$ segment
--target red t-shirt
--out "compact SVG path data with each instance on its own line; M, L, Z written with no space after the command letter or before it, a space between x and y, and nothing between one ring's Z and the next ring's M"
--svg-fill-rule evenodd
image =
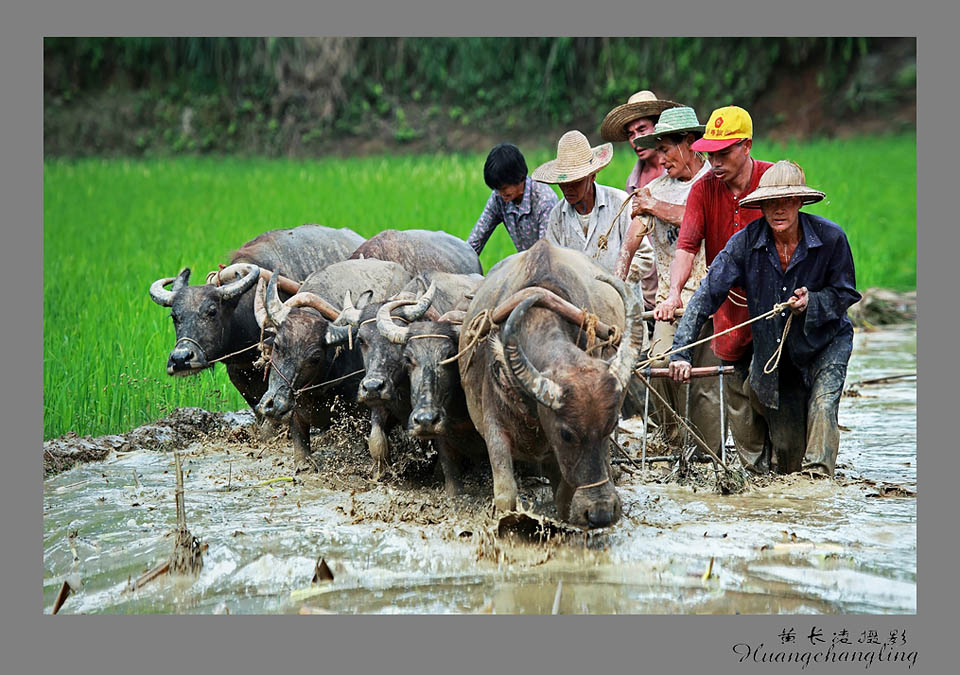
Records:
M740 208L739 199L751 193L757 188L760 178L773 163L751 159L753 166L749 185L739 198L735 198L725 183L709 172L693 184L689 193L677 242L677 248L695 255L699 252L701 243L705 241L705 259L708 266L722 249L731 236L762 215L759 208L751 206ZM747 326L712 340L712 349L719 358L730 361L736 361L743 355L751 341L751 329ZM714 332L718 333L749 319L747 308L733 303L729 297L714 314ZM731 291L737 293L736 302L745 305L743 289L735 288Z

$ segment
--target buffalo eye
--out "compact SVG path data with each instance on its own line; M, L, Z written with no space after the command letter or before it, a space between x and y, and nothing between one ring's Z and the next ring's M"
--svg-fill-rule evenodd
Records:
M216 316L218 311L216 306L214 305L210 305L205 311L205 315L212 318L212 317Z
M573 442L574 438L573 434L569 430L565 428L560 428L560 437L565 443L569 443Z

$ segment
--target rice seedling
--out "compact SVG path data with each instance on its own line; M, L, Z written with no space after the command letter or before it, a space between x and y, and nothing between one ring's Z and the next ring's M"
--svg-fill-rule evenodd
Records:
M490 192L481 179L485 153L320 159L309 161L194 157L170 160L46 160L44 168L44 439L70 432L93 435L125 431L187 405L213 410L239 409L245 406L220 365L194 378L169 378L164 369L175 338L168 310L153 303L146 292L151 282L190 266L196 284L243 243L266 230L311 223L351 228L366 238L386 228L443 229L466 239ZM859 285L913 288L916 282L916 137L910 136L775 144L758 142L752 154L760 159L793 159L805 167L808 183L825 191L828 200L806 208L840 223L853 246ZM625 145L617 145L612 163L599 174L598 181L621 188L635 158ZM515 250L503 228L497 228L480 257L485 270ZM524 149L530 169L555 156L554 148Z

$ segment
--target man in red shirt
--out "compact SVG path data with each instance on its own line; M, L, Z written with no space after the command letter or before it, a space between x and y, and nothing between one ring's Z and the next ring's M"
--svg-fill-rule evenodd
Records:
M704 241L706 262L709 266L731 236L762 215L757 206L740 208L740 200L757 188L760 178L773 163L753 159L750 155L752 144L752 119L747 111L737 106L728 106L713 110L703 137L691 145L693 150L707 153L712 169L694 184L689 194L677 242L675 257L670 269L670 290L667 299L655 308L655 319L673 321L676 308L682 307L680 294L690 275L694 259ZM751 399L748 381L752 350L750 327L746 326L716 338L712 343L713 351L724 363L735 367L734 375L724 377L724 396L731 432L742 461L747 468L762 471L769 469L770 451L766 422ZM735 287L713 317L714 334L749 320L743 289Z

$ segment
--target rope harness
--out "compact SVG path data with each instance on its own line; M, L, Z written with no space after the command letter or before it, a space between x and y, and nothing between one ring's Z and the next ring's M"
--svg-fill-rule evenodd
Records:
M771 310L720 332L669 351L653 354L647 359L636 366L635 370L640 370L655 362L674 354L713 340L718 337L724 335L762 319L770 319L782 311L791 307L789 302L775 303ZM764 374L771 374L779 362L779 358L791 324L792 312L785 325L779 346L765 367ZM767 369L775 356L776 360L771 367Z

